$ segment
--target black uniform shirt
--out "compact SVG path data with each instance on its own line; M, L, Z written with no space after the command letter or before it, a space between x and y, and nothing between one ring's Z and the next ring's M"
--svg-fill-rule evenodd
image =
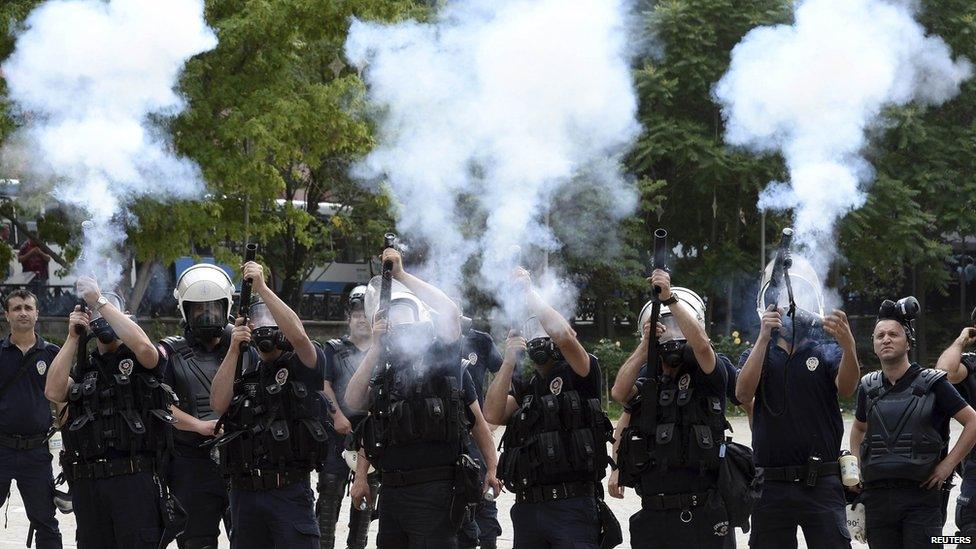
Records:
M807 465L808 457L818 455L826 462L836 461L839 456L844 427L837 397L836 377L842 355L836 343L803 341L796 349L791 360L788 352L776 345L770 345L755 397L753 417L753 445L755 461L758 465L770 467ZM741 354L739 368L744 365L752 349Z
M943 377L934 383L931 390L935 397L931 420L933 427L940 432L944 441L949 441L949 419L968 405L960 394L949 382L947 378ZM893 388L887 390L892 394L910 390L911 385L922 370L920 366L913 363L902 377L896 381ZM859 384L858 389L855 417L862 422L867 422L867 396ZM883 384L885 388L893 387L886 376L882 375Z
M462 388L462 403L469 421L473 419L470 413L470 405L477 401L477 394L471 376L462 370L460 355L460 340L447 344L434 343L427 352L422 369L407 365L396 365L394 392L410 389L413 384L421 383L430 376L445 377L450 376L462 379L459 384ZM407 444L399 444L388 447L382 457L375 460L374 465L379 471L408 471L455 464L461 450L462 438L457 443L425 441Z
M316 345L316 362L313 368L306 366L295 352L291 351L283 352L277 359L272 362L259 361L257 368L279 372L282 368L287 370L287 380L301 382L311 391L321 392L324 382L325 355L321 348Z
M348 354L345 360L338 359L336 352L330 344L324 345L325 358L324 379L330 383L343 414L350 420L356 420L365 415L365 412L348 407L345 402L345 395L348 384L355 373L365 354L366 350L361 350L344 335L340 340L344 350Z
M678 388L689 386L693 388L695 396L719 397L724 412L728 389L729 370L736 370L726 355L716 354L716 366L710 374L706 374L697 366L676 371ZM648 493L659 494L683 493L704 490L713 485L717 477L717 471L712 476L702 476L698 467L689 468L670 468L663 474L653 469L647 472L642 479L642 485L647 487ZM639 384L647 377L646 364L641 370ZM668 374L660 373L658 378L663 382L670 382Z
M488 372L497 373L501 366L503 359L489 334L477 330L471 329L462 337L461 356L469 362L468 368L474 383L477 392L479 404L483 406L485 394L485 379Z
M739 368L732 364L731 360L725 354L716 353L716 370L720 369L724 371L723 387L723 410L725 405L725 398L737 406L741 404L735 396L735 386L739 372ZM700 369L696 369L696 373L704 377L712 387L718 387L718 378L714 375L705 376ZM646 364L641 367L638 377L638 379L648 377ZM692 381L696 382L700 380L693 377Z
M45 341L36 333L36 343L26 354L10 341L9 335L0 342L0 387L7 387L8 382L15 378L23 365L26 369L0 397L0 433L4 434L29 436L45 434L51 425L52 416L49 402L44 394L47 372L54 358L60 350L58 346Z
M549 372L544 376L537 370L533 373L528 381L524 383L516 383L510 393L516 398L517 402L520 406L525 395L530 394L538 395L559 394L566 387L570 387L578 392L582 399L601 398L602 378L597 357L588 354L590 361L590 367L587 377L581 377L575 372L567 361L561 360L553 365Z

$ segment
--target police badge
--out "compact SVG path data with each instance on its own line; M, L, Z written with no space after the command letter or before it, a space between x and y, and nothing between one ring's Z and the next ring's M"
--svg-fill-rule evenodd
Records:
M279 386L283 386L287 381L289 373L286 368L282 368L276 373L275 378L276 382Z
M124 359L119 362L119 370L122 374L127 375L131 375L134 367L133 359Z

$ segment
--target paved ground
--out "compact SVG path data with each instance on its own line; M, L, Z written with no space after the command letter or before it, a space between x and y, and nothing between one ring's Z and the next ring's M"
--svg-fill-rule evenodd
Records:
M0 548L24 547L28 526L21 500L16 488L13 488L9 508L5 510L9 518L8 527L0 531ZM629 547L629 536L627 530L628 518L639 509L639 499L630 491L624 500L608 498L608 503L622 524L624 532L624 547ZM498 541L498 548L512 548L510 510L515 498L507 492L498 499L499 517L503 530L503 535ZM75 521L73 515L58 515L65 541L64 547L76 547L74 540ZM745 418L731 418L737 442L751 443L751 432ZM958 492L958 486L954 491L950 505L950 514L944 532L950 534L955 532L955 525L951 510ZM737 540L739 548L747 547L748 535L736 530ZM346 525L340 521L338 528L337 539L345 541L347 532ZM349 501L347 497L343 505L343 516L348 516ZM220 548L229 547L226 536L221 537ZM371 531L371 545L375 534L376 524L374 521ZM958 425L953 422L953 438L958 434ZM847 419L845 425L849 433L851 420ZM806 548L800 535L799 548ZM495 433L496 440L500 437L501 431ZM855 542L854 547L867 547ZM846 434L843 446L847 445ZM343 543L336 543L340 548Z

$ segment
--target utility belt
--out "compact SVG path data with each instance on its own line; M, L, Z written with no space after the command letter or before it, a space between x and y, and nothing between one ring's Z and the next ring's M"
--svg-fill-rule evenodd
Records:
M816 458L810 458L807 465L801 466L767 467L762 467L764 474L764 480L768 482L803 482L808 486L813 487L817 485L819 477L830 476L840 476L840 467L838 462L823 462Z
M30 450L47 446L47 442L50 437L48 434L27 436L19 435L10 435L0 433L0 446L16 450Z
M516 492L516 503L539 503L547 501L566 499L577 497L596 497L597 493L595 483L591 481L586 481L582 482L564 483L559 484L534 486L523 489Z
M235 475L231 477L231 484L232 488L246 491L265 491L284 487L298 482L309 481L309 472L302 470L293 469L281 470L265 470L255 469L248 472L247 476L241 476Z
M445 480L455 480L457 469L456 465L451 465L407 471L385 471L381 473L381 486L398 487L407 486Z
M659 494L642 496L642 508L654 511L679 510L686 510L697 506L703 504L707 501L708 493Z
M154 462L153 457L142 455L129 458L103 459L87 462L71 463L63 464L63 471L66 478L70 481L81 479L100 479L142 472L150 472L154 470Z

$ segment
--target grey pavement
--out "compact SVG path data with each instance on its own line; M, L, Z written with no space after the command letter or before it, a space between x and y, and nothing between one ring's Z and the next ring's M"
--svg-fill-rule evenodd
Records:
M28 528L28 524L22 502L16 487L13 487L8 509L9 523L7 528L0 530L0 548L24 547ZM639 509L639 498L630 489L623 500L607 498L607 502L621 523L624 537L624 547L629 547L628 518ZM510 511L515 499L512 494L504 493L498 498L499 518L504 533L498 540L498 548L512 548L512 535ZM75 548L74 533L75 527L74 516L58 514L64 541L64 547ZM734 428L735 441L751 445L751 431L745 418L741 417L729 418ZM958 492L958 486L953 489L949 517L944 530L947 535L955 532L955 525L952 511ZM337 547L343 547L348 530L345 522L341 519L336 533ZM741 548L747 547L748 535L736 530L737 545ZM843 447L847 447L847 435L850 431L851 420L848 416L845 420L845 435ZM371 524L370 547L374 546L377 523ZM342 517L348 517L349 497L343 501ZM960 431L959 425L953 422L952 427L953 442ZM224 534L220 541L220 548L230 547L227 538ZM798 536L800 549L806 547L801 535ZM503 430L499 429L494 434L497 443ZM855 542L854 548L867 546Z

